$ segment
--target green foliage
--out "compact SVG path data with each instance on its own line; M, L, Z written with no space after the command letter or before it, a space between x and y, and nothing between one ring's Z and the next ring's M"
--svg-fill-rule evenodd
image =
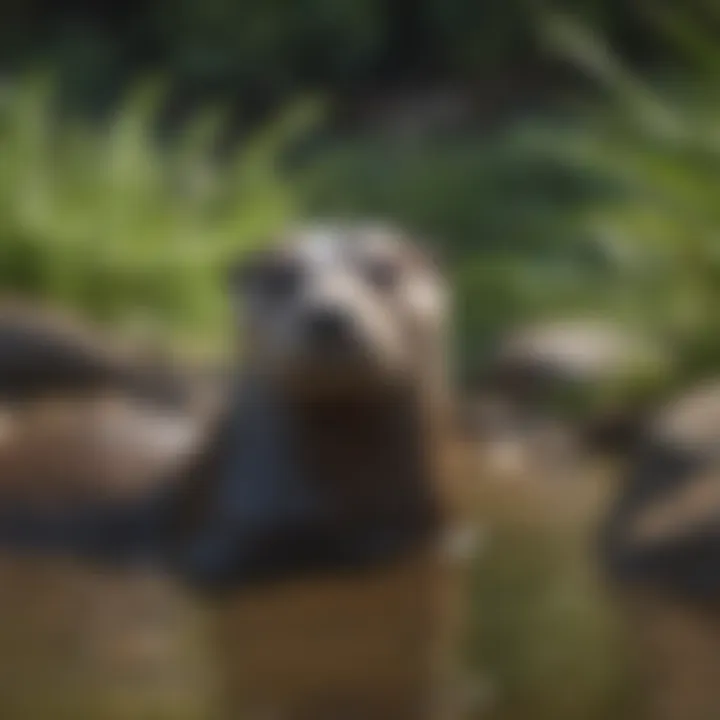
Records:
M579 174L603 177L617 189L611 196L595 204L577 219L581 228L607 250L615 265L614 309L632 317L674 341L685 364L683 376L716 372L720 366L720 323L717 308L720 301L720 152L720 96L715 88L720 71L720 53L703 18L688 11L680 13L669 2L656 5L658 23L678 37L698 71L648 83L623 65L609 47L582 27L561 18L548 25L554 46L598 81L606 92L607 102L577 125L573 133L548 133L540 141Z
M294 88L303 74L317 71L335 80L350 77L360 68L367 67L385 38L383 3L378 0L301 0L297 3L278 0L239 3L228 0L182 0L159 3L155 16L157 30L168 53L172 69L191 83L205 80L254 88L259 82L279 93Z
M277 168L280 152L307 127L314 109L302 104L245 142L220 163L214 162L222 117L211 112L196 118L162 149L153 136L160 95L157 82L138 87L102 129L71 120L60 121L53 115L50 83L36 79L8 87L0 109L0 284L3 290L39 296L113 323L152 322L172 330L193 330L203 336L221 316L222 271L233 256L247 249L297 212L292 190Z
M653 18L699 67L692 85L683 74L654 83L630 70L598 35L566 17L551 16L544 25L544 43L597 81L605 96L587 112L515 124L492 134L401 141L361 137L321 141L291 173L283 163L284 151L310 124L305 105L250 138L221 163L215 162L215 149L224 124L220 113L201 114L161 147L153 133L162 98L153 84L137 89L102 129L52 118L49 91L38 82L11 86L0 112L0 282L6 287L48 296L113 321L151 314L172 327L208 328L220 314L219 271L230 255L298 213L385 216L416 229L443 248L458 293L460 356L465 366L474 364L507 325L557 315L600 314L636 324L671 339L683 352L687 374L717 367L720 357L715 309L720 291L719 206L715 199L720 173L718 134L720 97L707 81L720 71L720 56L694 13L680 13L674 1L655 4ZM187 0L177 17L178 33L196 33L200 46L237 13L270 30L270 16L277 18L278 46L292 48L281 27L296 10L244 8L218 1L202 8ZM346 42L362 55L381 31L380 8L370 4L362 17L349 1L326 17L348 28L363 25L362 40ZM466 10L459 1L435 10L439 31L465 32L455 20ZM586 10L609 22L600 7L588 2Z
M165 0L153 3L130 0L124 3L78 3L65 0L6 0L0 32L0 61L3 67L19 67L42 58L60 71L70 105L93 109L107 107L130 79L159 68L168 74L182 106L195 106L200 99L224 97L248 111L248 101L258 100L274 105L307 89L320 87L333 97L388 83L402 86L427 77L452 84L488 78L502 82L507 78L538 77L538 68L549 69L534 37L537 7L548 3L544 0L427 0L414 3L374 0ZM617 0L549 0L604 32L620 39L624 48L652 58L654 49L648 47L648 28L641 21L641 4ZM673 8L685 0L673 0Z

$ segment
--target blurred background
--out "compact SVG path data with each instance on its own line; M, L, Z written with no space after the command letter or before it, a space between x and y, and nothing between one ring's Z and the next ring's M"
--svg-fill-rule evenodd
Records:
M559 400L564 413L586 413L600 401L655 397L715 373L720 366L720 202L720 6L710 0L482 0L181 0L165 1L5 0L0 11L0 287L3 293L63 309L118 335L141 337L184 357L215 358L228 344L223 272L230 259L257 246L290 221L310 216L390 218L440 247L457 293L457 375L469 394L507 330L553 320L601 320L634 337L641 333L672 354L672 368L650 378L623 373ZM636 687L630 644L589 560L593 524L610 486L604 461L576 461L571 481L532 477L479 489L478 509L492 527L490 546L478 564L468 661L487 679L488 716L498 720L632 717ZM198 661L187 647L172 655L178 664Z

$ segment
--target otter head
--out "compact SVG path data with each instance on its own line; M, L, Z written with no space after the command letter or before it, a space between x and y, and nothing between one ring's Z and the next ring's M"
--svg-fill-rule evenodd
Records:
M428 381L444 364L439 354L445 351L444 324L446 309L446 290L438 270L428 256L400 231L387 226L353 225L321 225L293 230L237 268L233 275L233 290L238 302L248 360L253 369L266 374L290 396L364 395L386 390L389 386Z

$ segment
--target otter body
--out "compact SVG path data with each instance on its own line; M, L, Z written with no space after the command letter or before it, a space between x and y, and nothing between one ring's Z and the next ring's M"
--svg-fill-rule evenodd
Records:
M415 245L388 228L338 227L305 229L284 239L244 271L243 283L250 354L246 361L278 402L277 415L284 423L282 454L291 460L292 472L315 503L316 527L323 527L315 552L339 553L333 569L218 597L213 608L213 629L234 714L249 717L273 717L303 720L415 720L451 717L453 664L461 618L462 561L443 550L443 537L453 527L449 514L451 487L443 468L447 436L446 322L445 289L437 270Z
M248 717L274 712L280 717L320 720L338 718L437 718L439 694L446 691L451 636L459 619L457 603L462 576L457 559L443 552L441 540L445 525L438 496L433 491L433 483L440 482L435 470L431 436L425 435L417 409L405 407L399 398L386 401L369 401L370 407L311 408L295 414L290 439L296 449L300 469L320 488L330 514L327 543L352 548L332 571L219 597L213 609L213 626L234 705L245 708ZM379 560L358 568L353 562L353 550L361 557L368 552Z
M429 257L398 230L382 226L326 225L293 230L234 269L231 288L246 352L237 370L238 388L196 457L153 485L160 491L124 504L89 504L82 513L26 514L6 503L0 514L0 542L41 552L51 545L63 553L97 560L151 561L179 575L206 600L230 717L270 717L322 720L416 720L449 717L451 650L460 619L454 607L461 582L458 561L442 550L445 534L455 528L450 516L452 485L444 469L448 442L447 303L445 282Z

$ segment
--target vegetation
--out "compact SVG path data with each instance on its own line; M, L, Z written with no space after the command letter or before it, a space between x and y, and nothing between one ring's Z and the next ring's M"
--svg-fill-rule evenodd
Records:
M162 70L171 78L175 112L182 115L188 107L219 98L234 105L242 119L283 103L291 96L311 85L341 99L379 86L392 87L429 82L470 83L490 81L507 76L550 80L558 71L536 45L534 27L537 9L547 3L534 0L424 0L416 3L376 0L172 0L93 3L80 0L9 0L4 4L0 38L0 67L18 69L39 59L58 69L68 105L99 111L113 103L126 85L149 71ZM628 52L648 63L658 56L659 44L644 20L653 3L628 3L621 0L552 0L551 4L576 14L581 20L602 30ZM684 0L672 0L679 7Z
M556 21L548 26L554 46L601 81L608 93L605 103L561 119L531 118L490 134L429 138L401 143L373 136L308 142L319 119L314 103L297 103L228 152L222 144L222 113L202 112L161 143L156 136L162 96L158 82L137 86L109 121L99 126L53 112L52 85L35 77L6 87L0 111L0 281L4 289L31 294L79 308L106 322L129 324L142 320L176 333L211 339L222 322L221 274L230 259L290 219L302 215L368 215L394 218L441 244L458 292L460 356L465 366L477 362L498 332L512 323L561 314L601 314L649 328L681 350L684 378L712 371L720 361L715 307L720 288L716 187L720 178L717 133L720 99L704 83L652 89L622 66L601 42L572 23Z
M296 213L293 191L278 169L278 152L312 120L314 109L308 105L298 105L216 163L218 132L223 128L218 113L199 115L162 148L154 134L159 95L157 84L149 83L137 88L106 125L99 127L68 119L60 121L52 112L52 86L36 78L7 87L0 110L0 282L4 292L17 292L78 309L102 321L118 324L151 323L154 331L198 333L201 340L213 336L222 310L223 272L232 259Z
M393 147L378 141L327 143L289 165L289 152L315 128L317 106L310 102L295 104L275 122L250 136L232 152L220 155L223 124L219 113L203 113L161 144L156 135L159 100L158 84L148 83L135 89L108 122L99 126L52 114L52 86L35 78L9 86L0 109L0 282L4 290L28 294L73 307L106 322L124 325L142 319L155 327L208 339L221 325L222 271L234 256L299 214L369 214L390 217L436 235L456 273L468 347L484 343L494 330L528 310L563 305L573 293L587 292L575 270L589 265L580 254L570 260L559 233L563 209L586 195L570 175L536 157L513 136L497 140L440 140L420 146ZM556 273L553 295L544 296L543 273ZM491 307L483 298L496 298ZM497 304L500 292L505 309Z
M615 270L609 312L629 317L669 339L679 351L682 381L720 369L717 305L720 298L720 208L717 201L720 184L720 147L717 128L720 124L720 97L715 86L720 70L720 55L711 30L689 13L668 13L668 6L659 6L666 11L657 18L678 37L697 71L650 84L621 64L604 43L570 22L556 22L550 29L556 47L598 80L606 91L606 100L569 133L547 133L540 141L568 166L583 174L590 172L612 184L615 190L611 196L593 203L578 217L581 231L603 247Z
M649 330L678 351L679 384L720 369L720 99L720 52L716 37L720 15L712 2L588 0L551 3L574 16L542 15L539 3L522 0L428 0L410 5L376 0L317 0L234 2L227 0L85 3L10 0L0 31L0 64L13 70L33 61L53 67L53 79L15 74L0 95L0 287L48 300L120 327L143 325L195 345L221 340L223 321L222 274L228 263L287 221L305 215L386 215L427 235L443 249L457 290L460 362L468 368L480 361L496 335L510 324L560 315L601 315ZM610 612L588 572L586 533L591 521L579 512L557 518L559 501L542 507L533 495L524 507L514 489L498 502L478 503L497 529L496 541L478 567L471 659L498 683L497 720L629 717L627 668ZM340 133L331 123L315 134L320 118L314 103L289 101L319 87L336 109L356 95L406 84L479 84L488 79L511 85L516 77L538 70L543 84L566 79L567 68L576 102L504 117L503 128L391 140L369 132ZM167 81L131 85L157 66ZM218 98L228 113L197 111ZM239 127L244 131L239 144L225 142ZM90 121L87 109L109 111Z

